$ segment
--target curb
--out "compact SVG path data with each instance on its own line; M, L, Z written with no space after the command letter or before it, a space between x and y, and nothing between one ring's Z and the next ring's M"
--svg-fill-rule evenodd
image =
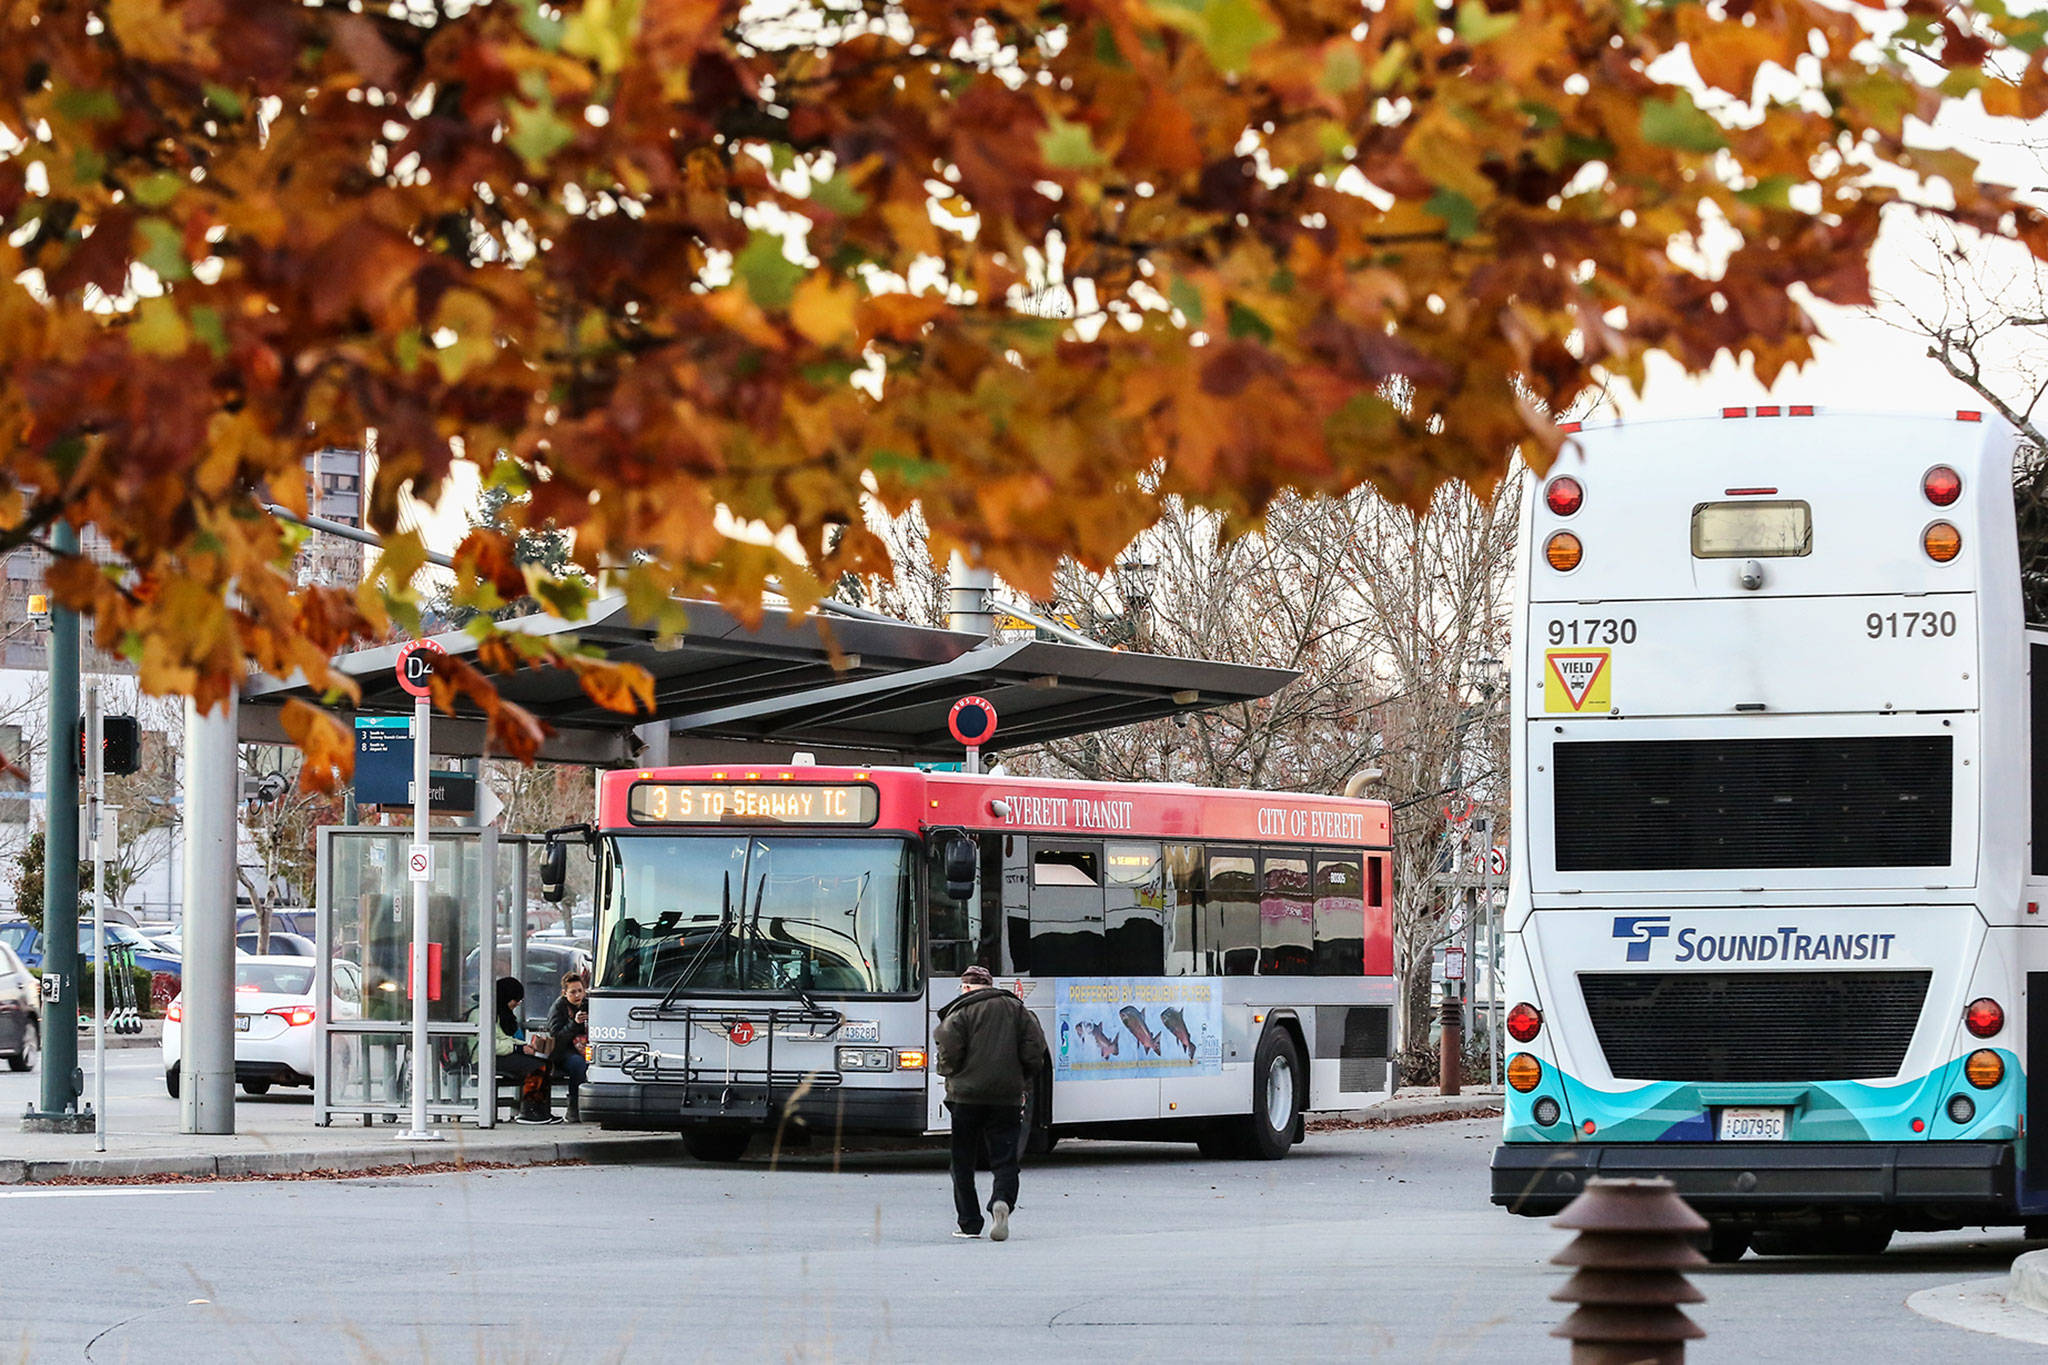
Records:
M71 1180L113 1181L173 1178L192 1180L298 1175L321 1171L338 1174L397 1168L472 1164L522 1166L578 1161L596 1164L673 1157L681 1148L673 1136L636 1136L619 1138L564 1138L476 1148L457 1140L444 1143L334 1150L260 1151L170 1156L127 1156L107 1155L62 1159L0 1159L0 1186Z
M2014 1305L2048 1314L2048 1250L2038 1250L2025 1253L2015 1259L2010 1271L2007 1300Z

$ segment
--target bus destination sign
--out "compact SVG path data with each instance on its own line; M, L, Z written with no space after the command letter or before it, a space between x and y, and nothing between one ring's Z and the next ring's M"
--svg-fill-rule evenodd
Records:
M762 824L868 826L876 821L880 807L876 788L862 784L804 785L785 783L670 783L640 782L629 788L628 817L634 824L677 825Z

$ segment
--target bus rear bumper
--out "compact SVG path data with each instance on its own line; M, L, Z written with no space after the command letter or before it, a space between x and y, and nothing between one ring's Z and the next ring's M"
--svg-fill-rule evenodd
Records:
M1549 1216L1561 1211L1592 1178L1667 1178L1690 1205L1703 1214L1744 1216L1764 1220L1811 1209L1868 1214L1895 1211L1902 1221L1969 1219L2016 1221L2016 1171L2013 1145L1995 1142L1870 1143L1698 1144L1509 1143L1497 1147L1492 1161L1492 1202L1520 1215Z
M582 1086L581 1115L608 1128L677 1131L706 1127L770 1129L790 1122L817 1136L848 1134L924 1134L928 1124L924 1089L870 1089L842 1086L810 1088L777 1086L765 1096L761 1085L590 1082Z

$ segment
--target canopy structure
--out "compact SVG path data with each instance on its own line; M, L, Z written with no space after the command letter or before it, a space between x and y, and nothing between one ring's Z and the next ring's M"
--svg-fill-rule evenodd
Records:
M606 711L584 695L573 674L550 668L494 678L503 695L532 711L557 731L541 752L542 759L609 766L668 762L787 761L799 751L820 761L876 764L954 760L962 754L946 723L954 701L972 694L989 699L1001 720L991 753L1268 696L1298 675L1288 670L1130 653L1030 640L1007 643L870 616L808 617L793 623L777 612L750 629L714 603L689 603L688 627L680 639L659 644L655 630L631 623L619 598L597 603L586 621L571 624L541 615L508 623L507 629L569 634L648 670L655 680L655 711L638 719ZM396 683L397 645L345 654L336 665L362 687L362 714L410 714L412 700ZM244 689L239 728L245 741L282 742L279 711L289 698L315 699L303 680L257 680ZM436 715L435 750L448 754L481 754L483 722L471 711L452 719ZM469 655L477 642L464 632L433 636L451 655Z

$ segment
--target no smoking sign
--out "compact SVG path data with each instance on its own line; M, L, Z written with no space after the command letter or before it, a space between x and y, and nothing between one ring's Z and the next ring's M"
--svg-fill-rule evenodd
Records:
M408 880L412 882L431 882L433 871L432 849L430 845L415 844L410 846L408 856Z

